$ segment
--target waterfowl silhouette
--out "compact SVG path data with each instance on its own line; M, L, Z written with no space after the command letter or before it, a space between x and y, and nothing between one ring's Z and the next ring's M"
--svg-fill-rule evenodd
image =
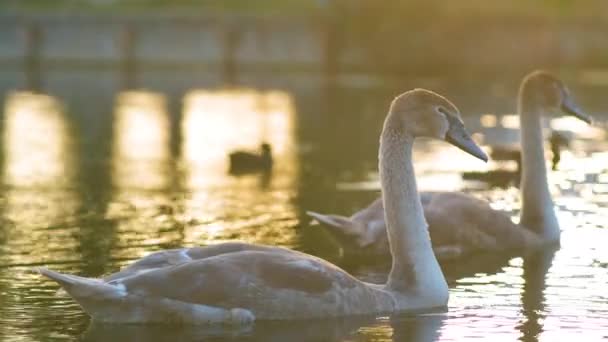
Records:
M235 174L259 171L270 171L272 167L273 163L271 148L270 144L266 143L262 143L260 146L260 153L255 153L244 151L235 151L229 154L229 173Z

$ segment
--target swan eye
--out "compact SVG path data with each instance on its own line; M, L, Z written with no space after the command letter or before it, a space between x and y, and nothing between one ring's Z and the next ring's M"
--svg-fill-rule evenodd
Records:
M562 92L562 87L556 82L555 81L552 85L555 91L556 90L560 92Z
M449 112L443 107L442 106L438 106L436 109L437 112L445 116L446 116L446 118L450 116Z

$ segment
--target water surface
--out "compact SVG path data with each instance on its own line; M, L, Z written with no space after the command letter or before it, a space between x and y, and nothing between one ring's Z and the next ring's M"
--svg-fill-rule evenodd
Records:
M114 85L111 74L49 72L44 94L20 91L19 76L2 85L4 107L1 134L0 241L0 336L10 341L87 340L197 340L209 338L291 341L347 340L368 341L442 341L474 339L545 341L581 339L587 341L608 338L608 262L606 220L608 216L608 154L604 129L604 85L586 82L574 72L565 75L581 105L600 121L590 128L574 119L554 119L546 125L575 138L550 180L563 233L562 247L527 255L482 255L442 265L450 284L451 294L448 311L426 315L258 324L248 329L228 331L222 328L94 325L72 300L56 293L57 285L32 272L38 265L91 277L110 273L144 255L167 248L204 245L235 240L283 246L315 254L339 265L365 280L383 282L389 264L364 258L346 258L332 237L319 226L310 225L305 210L350 214L378 196L377 151L380 128L390 99L400 91L420 86L438 90L458 104L470 129L486 144L516 144L518 119L512 115L518 79L472 80L466 77L394 79L385 81L352 78L344 82L350 87L330 87L289 79L257 81L253 75L244 87L230 88L206 84L185 76L151 72L143 77L146 88L125 91ZM421 190L462 190L490 201L494 207L518 215L519 205L517 188L498 189L461 181L460 172L498 167L514 168L514 164L482 163L444 143L423 141L416 144L415 163ZM227 175L226 153L239 148L255 149L262 140L273 145L277 165L271 174Z

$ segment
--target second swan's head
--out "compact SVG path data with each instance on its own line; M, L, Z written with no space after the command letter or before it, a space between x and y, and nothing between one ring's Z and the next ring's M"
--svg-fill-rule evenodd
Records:
M520 90L520 96L522 101L527 101L547 111L556 111L560 110L566 113L574 116L588 123L592 123L592 118L581 110L576 104L569 90L563 82L549 72L538 70L530 73L523 79Z
M445 98L431 91L422 89L415 89L404 93L395 98L391 104L389 115L388 123L396 127L404 133L412 137L429 137L444 140L454 145L476 157L487 162L488 157L474 141L466 130L460 116L458 108Z

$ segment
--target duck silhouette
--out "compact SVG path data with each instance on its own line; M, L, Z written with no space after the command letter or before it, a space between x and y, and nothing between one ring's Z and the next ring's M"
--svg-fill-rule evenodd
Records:
M272 150L270 144L266 143L262 143L260 146L260 152L256 153L247 151L234 151L229 154L229 172L232 174L248 173L262 171L270 171L273 165Z

